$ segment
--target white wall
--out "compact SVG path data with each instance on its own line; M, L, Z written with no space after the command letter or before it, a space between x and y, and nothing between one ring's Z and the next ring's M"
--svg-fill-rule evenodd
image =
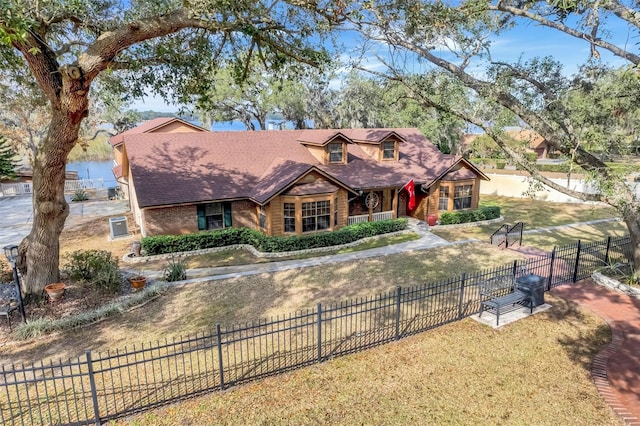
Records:
M506 175L486 173L491 180L489 181L481 181L480 193L486 195L494 195L518 198L529 198L524 194L529 188L529 180L527 176L510 175ZM583 203L583 201L559 192L544 185L544 190L535 192L535 199L539 200L557 202ZM593 193L597 192L592 188L588 187L585 183L579 180L571 179L569 187L570 189L584 192ZM568 180L555 178L551 181L566 186Z

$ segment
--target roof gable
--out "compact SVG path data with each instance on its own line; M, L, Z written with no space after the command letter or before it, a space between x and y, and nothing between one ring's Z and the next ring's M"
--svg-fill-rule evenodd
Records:
M162 132L170 130L175 131L175 125L178 124L190 130L188 131L208 132L208 130L176 117L159 117L154 119L146 121L137 126L116 135L110 138L109 141L113 147L114 146L121 144L127 136L146 133Z

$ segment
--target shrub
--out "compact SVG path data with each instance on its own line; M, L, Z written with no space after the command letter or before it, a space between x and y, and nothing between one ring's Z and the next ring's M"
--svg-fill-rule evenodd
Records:
M538 170L542 172L552 172L567 173L570 171L571 165L569 162L558 164L541 164L537 165ZM579 173L584 171L580 167L573 165L573 173Z
M534 163L537 161L538 157L537 153L535 152L527 152L523 155L525 155L525 157L529 162Z
M223 230L206 232L196 234L155 236L143 238L141 242L142 248L147 255L153 255L227 246L237 244L248 244L263 252L284 252L325 247L350 243L366 237L404 230L409 222L405 219L392 219L378 222L368 222L346 226L337 231L298 236L268 236L257 230L245 228L228 228Z
M83 189L77 189L74 193L71 199L73 201L85 201L89 199L89 196L87 192Z
M169 282L185 280L187 278L186 273L186 262L182 259L177 259L172 257L169 262L165 267L163 273L165 280Z
M444 212L440 214L439 221L441 225L445 225L465 223L494 219L500 217L500 207L496 206L483 206L476 210L467 210L452 212Z
M102 250L88 250L86 251L75 251L68 256L68 260L64 267L67 271L71 279L82 281L95 285L107 291L114 293L119 289L120 283L120 277L118 271L118 259L112 256L110 252Z

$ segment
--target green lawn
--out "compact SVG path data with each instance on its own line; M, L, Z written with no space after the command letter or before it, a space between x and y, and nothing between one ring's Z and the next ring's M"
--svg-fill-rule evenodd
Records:
M203 254L184 257L188 269L217 267L241 265L290 260L299 260L321 256L354 252L406 242L415 240L419 238L418 234L411 232L405 233L383 236L363 242L355 246L346 248L325 251L321 253L308 253L296 255L279 257L257 257L247 250L241 249L225 250ZM143 271L148 270L162 270L168 262L165 259L136 264L124 265L125 268Z
M610 332L604 321L570 303L548 296L552 309L495 331L470 319L448 325L396 342L278 376L160 408L116 423L141 426L152 425L196 425L213 424L236 425L429 425L444 424L467 425L621 425L620 421L598 394L589 373L592 357L610 340Z
M488 242L491 235L503 224L513 225L518 222L524 222L526 230L542 228L616 217L618 213L612 208L607 206L587 204L561 203L556 203L526 199L501 197L482 195L481 200L481 206L500 206L504 222L491 225L478 226L469 228L445 229L434 229L433 233L450 241L455 241L473 238ZM603 225L603 232L608 229L608 225ZM620 227L614 226L613 232L618 231ZM559 239L557 245L565 244Z

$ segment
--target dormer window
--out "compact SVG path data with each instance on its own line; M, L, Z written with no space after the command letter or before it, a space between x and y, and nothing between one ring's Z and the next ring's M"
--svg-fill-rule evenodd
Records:
M382 143L382 160L395 160L396 158L396 143L393 141L386 141Z
M329 143L328 145L329 157L329 163L343 163L343 143Z

